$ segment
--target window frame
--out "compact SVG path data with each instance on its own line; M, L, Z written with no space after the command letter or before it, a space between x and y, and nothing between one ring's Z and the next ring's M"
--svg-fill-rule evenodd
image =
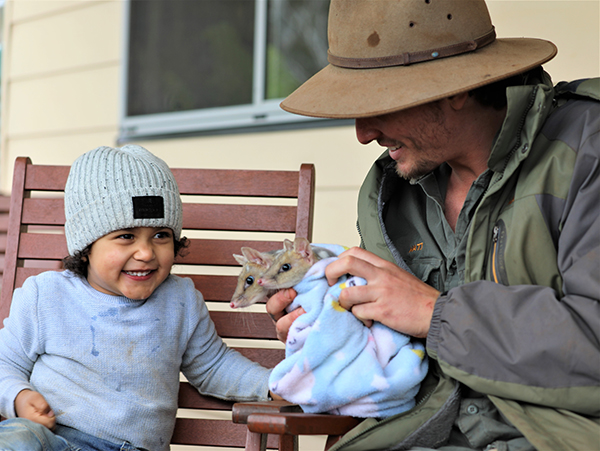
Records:
M121 53L123 60L121 67L121 86L119 124L119 141L127 141L142 138L167 136L172 135L205 134L266 129L288 128L296 125L300 127L325 125L324 122L338 122L334 120L302 116L286 112L278 106L283 99L265 99L265 94L268 0L255 0L255 17L252 95L252 104L209 108L175 112L160 113L132 116L127 116L130 25L130 5L132 0L124 0L123 5L123 43Z

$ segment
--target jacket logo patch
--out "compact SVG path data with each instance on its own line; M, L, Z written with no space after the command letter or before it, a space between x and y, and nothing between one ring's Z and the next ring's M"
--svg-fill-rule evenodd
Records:
M418 251L423 249L423 242L416 244L410 247L409 253L411 253L415 251Z

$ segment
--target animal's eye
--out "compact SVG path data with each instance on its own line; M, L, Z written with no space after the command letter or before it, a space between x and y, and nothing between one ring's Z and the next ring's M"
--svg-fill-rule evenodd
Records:
M248 286L252 285L254 281L254 277L253 276L249 276L245 279L245 283L247 287Z
M284 271L285 272L290 270L291 269L291 265L288 263L286 263L281 266L281 271Z

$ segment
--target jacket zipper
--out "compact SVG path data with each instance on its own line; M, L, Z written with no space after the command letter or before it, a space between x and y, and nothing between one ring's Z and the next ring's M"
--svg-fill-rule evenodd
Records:
M496 264L497 262L497 253L499 230L499 226L495 224L493 231L493 243L491 269L493 279L495 283L499 283Z

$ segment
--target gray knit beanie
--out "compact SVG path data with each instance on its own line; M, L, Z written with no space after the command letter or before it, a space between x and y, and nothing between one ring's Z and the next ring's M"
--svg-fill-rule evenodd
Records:
M99 147L80 156L72 165L65 188L65 232L69 254L73 255L103 236L116 230L137 227L167 227L172 229L176 240L180 238L182 227L182 206L178 188L172 173L166 163L142 147L135 145L127 145L121 148Z

